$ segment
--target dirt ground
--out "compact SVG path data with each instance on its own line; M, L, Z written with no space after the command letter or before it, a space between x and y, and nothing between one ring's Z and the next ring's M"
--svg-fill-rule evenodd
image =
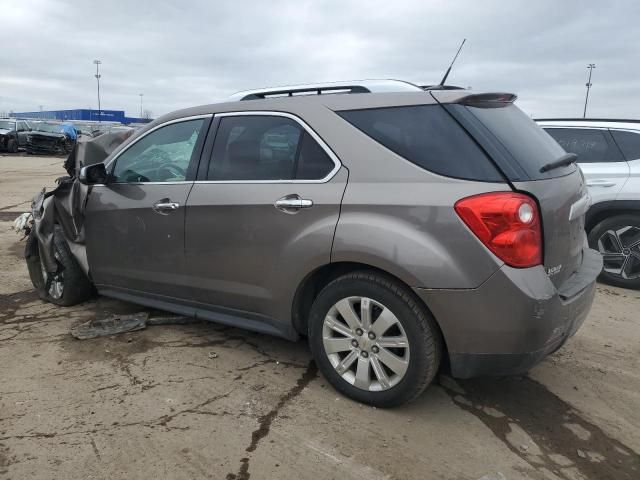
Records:
M317 372L305 342L295 343L208 323L159 326L108 338L79 341L69 335L71 325L115 312L138 312L143 308L100 297L77 307L61 308L41 302L32 290L22 256L24 245L10 228L12 219L27 209L34 193L64 173L60 157L0 156L0 479L120 479L157 478L186 479L452 479L493 480L516 479L640 479L640 292L599 285L595 304L584 326L566 346L523 377L456 381L444 376L411 405L391 410L374 409L353 402L337 394Z

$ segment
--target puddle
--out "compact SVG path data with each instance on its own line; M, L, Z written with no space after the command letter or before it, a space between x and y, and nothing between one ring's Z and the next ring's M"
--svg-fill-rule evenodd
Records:
M580 416L573 408L542 385L528 377L511 377L496 379L488 378L458 381L465 393L456 391L443 382L442 386L458 406L476 416L512 451L536 469L547 469L563 480L574 480L576 471L590 480L637 480L640 476L640 455L623 444L607 435L602 429ZM516 435L522 431L525 435ZM529 445L527 439L534 443ZM514 441L515 436L520 442Z

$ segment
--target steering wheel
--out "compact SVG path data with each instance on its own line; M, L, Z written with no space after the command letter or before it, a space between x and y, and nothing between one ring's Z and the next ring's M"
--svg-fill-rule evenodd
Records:
M156 170L156 178L160 178L164 179L180 177L180 178L185 179L186 177L186 170L174 164L167 164L160 167Z

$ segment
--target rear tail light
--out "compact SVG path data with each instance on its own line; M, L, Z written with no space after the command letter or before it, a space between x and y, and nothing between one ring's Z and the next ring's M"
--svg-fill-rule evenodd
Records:
M537 205L533 199L526 195L512 192L493 192L467 197L457 202L454 207L457 213L464 222L489 250L508 265L520 268L536 266L542 263L542 239L540 221L540 215Z

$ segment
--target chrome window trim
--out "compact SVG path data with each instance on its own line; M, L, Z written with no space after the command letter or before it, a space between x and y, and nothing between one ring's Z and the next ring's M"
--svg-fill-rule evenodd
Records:
M112 182L108 185L134 185L138 186L147 185L174 185L193 184L193 181L173 181L169 182ZM98 183L90 185L93 187L103 187L107 186L106 184Z
M145 132L135 139L106 163L105 166L108 172L109 168L120 156L126 152L138 142L150 134L161 128L172 124L201 119L211 118L214 114L204 114L200 115L197 115L170 120L157 125L149 130ZM139 185L144 184L158 183L163 184L168 184L171 182L138 182L134 183L124 182L112 182L115 184L135 184ZM189 181L185 181L183 182L173 182L176 183L193 183ZM95 186L104 184L96 184Z
M213 116L216 118L220 118L238 116L275 116L288 118L299 124L320 146L333 162L335 167L322 179L307 180L301 179L257 180L196 180L195 184L316 184L327 183L335 176L342 166L342 164L336 155L326 143L306 122L296 115L287 112L267 111L255 111L239 111L218 113Z

